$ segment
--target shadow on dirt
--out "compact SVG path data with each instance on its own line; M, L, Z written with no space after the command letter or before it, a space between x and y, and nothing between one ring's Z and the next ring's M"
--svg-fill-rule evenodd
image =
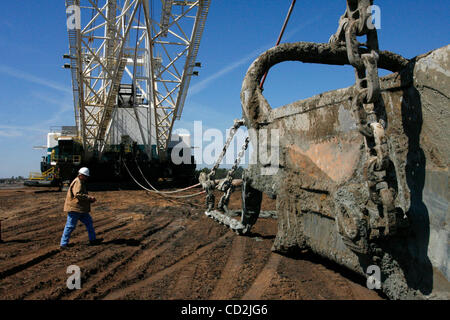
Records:
M326 258L318 255L308 250L304 250L300 252L292 250L294 251L287 253L283 253L282 255L295 260L301 260L308 261L315 264L319 264L330 270L335 272L349 280L362 286L365 287L367 286L367 279L363 276L356 273L350 270L345 267L338 264L337 263ZM374 290L381 298L386 299L390 299L380 290Z
M276 236L274 235L262 235L258 233L250 232L246 235L246 236L250 238L260 238L266 240L266 239L271 240L275 239Z
M6 244L4 243L28 243L33 241L30 239L17 239L15 240L10 240L4 241L6 240L0 241L0 243Z
M141 243L141 241L136 239L126 239L120 238L122 239L116 239L101 243L103 244L107 244L122 245L131 246L135 247L140 245Z

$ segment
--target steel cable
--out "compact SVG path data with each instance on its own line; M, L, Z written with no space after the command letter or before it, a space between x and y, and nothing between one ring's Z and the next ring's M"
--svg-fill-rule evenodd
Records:
M167 194L177 193L180 192L191 189L195 187L200 186L200 182L196 184L185 188L172 191L160 191L158 190L147 180L138 164L136 161L136 165L143 178L148 185L156 192Z
M161 195L165 197L172 198L185 198L194 197L201 194L205 193L207 191L203 191L196 193L187 195L175 196L171 195L167 195L160 191L151 190L147 188L138 182L135 178L131 173L128 167L125 162L123 162L124 166L126 169L131 178L133 179L135 183L143 189L149 192L156 193Z

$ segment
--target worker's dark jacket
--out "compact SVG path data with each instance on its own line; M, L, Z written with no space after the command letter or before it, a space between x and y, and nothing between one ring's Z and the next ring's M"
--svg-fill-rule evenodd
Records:
M86 183L82 181L77 177L71 184L67 192L64 208L64 211L67 212L72 211L82 213L90 213L90 206L91 202L89 198L86 186Z

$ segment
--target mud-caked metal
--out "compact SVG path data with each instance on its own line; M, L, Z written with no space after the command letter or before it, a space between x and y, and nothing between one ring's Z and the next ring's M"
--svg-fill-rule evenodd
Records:
M350 64L346 42L335 41L327 44L299 42L283 44L268 50L257 58L248 69L241 89L241 102L246 126L257 132L279 130L279 156L276 173L271 175L261 173L271 164L259 162L258 142L250 135L255 164L250 164L245 174L248 187L277 198L278 232L272 249L286 253L309 249L365 276L369 266L376 265L382 270L381 290L392 299L425 298L449 298L450 264L448 254L449 217L448 208L449 118L450 74L449 45L409 60L393 53L364 46L351 51L360 55L369 54L363 72L356 67L357 81L355 86L328 92L273 109L263 95L259 84L263 74L278 62L293 61L338 65ZM380 67L394 73L379 79L372 74ZM264 148L271 150L270 138ZM253 222L250 209L247 218ZM331 38L340 39L339 34ZM369 81L373 89L368 88Z
M355 86L356 92L352 100L352 111L356 116L360 133L364 136L367 156L365 166L365 176L370 197L366 204L362 216L359 208L351 209L346 205L345 191L341 190L335 193L336 211L336 219L339 232L348 246L358 253L371 254L375 263L379 260L378 252L383 252L378 249L376 240L394 235L398 230L398 226L407 226L407 218L400 207L396 207L395 200L398 193L398 184L395 173L395 167L389 156L389 147L385 130L387 122L385 106L380 90L380 84L378 72L379 49L377 31L375 27L366 23L371 17L371 6L374 0L348 0L345 13L340 20L340 24L336 33L330 40L332 44L339 45L343 34L344 34L348 60L355 70L356 82ZM360 43L356 37L366 36L366 43ZM368 53L362 53L362 48L367 48ZM360 234L365 234L361 237L356 237Z

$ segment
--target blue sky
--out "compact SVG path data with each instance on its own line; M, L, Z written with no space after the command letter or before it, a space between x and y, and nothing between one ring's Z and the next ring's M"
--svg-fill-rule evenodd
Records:
M46 133L51 126L74 125L74 118L70 72L61 68L63 62L62 55L68 51L64 0L23 0L2 2L3 16L0 22L0 177L27 176L30 171L39 171L39 161L44 152L32 147L46 144ZM217 128L224 131L232 124L233 119L241 118L240 91L243 78L251 62L261 53L274 45L289 7L291 0L213 0L210 9L197 60L203 63L199 77L193 77L181 120L177 122L175 128L184 128L192 131L193 121L203 121L203 128ZM450 39L450 1L446 0L395 0L374 1L381 9L381 28L378 32L381 49L393 51L409 58L448 44ZM287 62L272 68L266 81L264 93L270 104L275 107L325 91L353 85L354 75L351 67L309 65L296 62ZM327 0L297 1L282 42L312 41L317 42L327 42L331 34L335 32L339 18L345 10L345 1Z

